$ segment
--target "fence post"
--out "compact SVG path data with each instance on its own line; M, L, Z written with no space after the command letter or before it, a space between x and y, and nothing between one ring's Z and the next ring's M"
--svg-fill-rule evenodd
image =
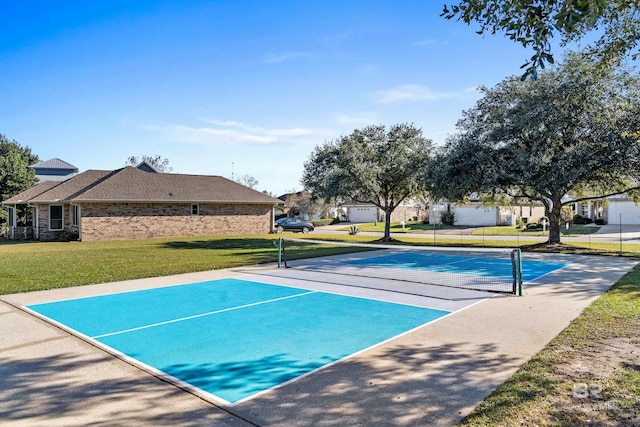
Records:
M282 256L282 238L278 238L278 268L281 268Z
M620 236L619 245L619 255L622 256L622 215L620 212L619 223L619 238Z
M434 224L433 231L433 243L435 247L436 244L436 232L437 224L438 223Z

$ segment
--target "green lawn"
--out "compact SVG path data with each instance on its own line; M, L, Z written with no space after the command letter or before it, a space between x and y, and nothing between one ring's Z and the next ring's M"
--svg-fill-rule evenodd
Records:
M5 294L160 276L257 264L277 261L277 251L274 243L280 237L303 237L299 234L285 233L278 235L262 235L235 237L219 237L92 242L13 242L3 241L0 245L0 294ZM314 234L313 238L327 238L344 241L369 242L372 238L359 236L323 236ZM336 248L329 251L325 248L321 254L344 252L345 248ZM300 251L309 251L308 247L296 250L299 256Z

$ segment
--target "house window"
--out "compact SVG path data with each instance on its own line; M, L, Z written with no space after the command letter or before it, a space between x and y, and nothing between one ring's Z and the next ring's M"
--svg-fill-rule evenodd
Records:
M49 230L63 230L63 207L60 205L50 205L49 208Z
M15 226L14 221L14 208L8 208L8 227L13 227Z
M197 204L192 204L191 207L191 215L199 215L199 205Z
M78 226L79 224L79 207L74 205L73 207L72 205L72 225L74 226Z

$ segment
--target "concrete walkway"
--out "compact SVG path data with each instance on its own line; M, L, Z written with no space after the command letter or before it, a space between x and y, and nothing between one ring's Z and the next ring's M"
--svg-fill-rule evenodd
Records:
M242 275L236 270L215 271L4 296L0 297L0 416L3 426L164 426L312 426L378 425L409 426L423 425L446 426L457 422L558 333L589 304L637 263L633 260L599 257L526 254L539 259L568 262L569 266L526 285L525 297L497 296L340 362L304 378L232 407L221 407L186 392L20 309L23 305Z

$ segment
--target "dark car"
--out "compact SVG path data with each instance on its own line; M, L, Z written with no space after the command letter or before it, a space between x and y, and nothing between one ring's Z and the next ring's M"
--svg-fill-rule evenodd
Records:
M278 234L284 231L289 231L307 233L314 230L314 226L312 223L296 218L281 218L275 222L275 229Z

